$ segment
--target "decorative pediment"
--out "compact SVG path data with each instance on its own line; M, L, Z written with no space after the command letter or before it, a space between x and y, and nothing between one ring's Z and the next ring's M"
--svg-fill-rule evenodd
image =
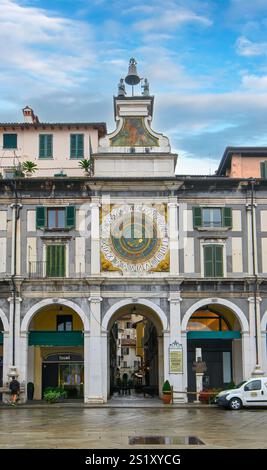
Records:
M129 147L150 147L159 146L159 139L153 136L149 131L145 125L144 118L142 117L137 117L125 117L123 120L123 124L121 128L115 136L110 139L110 146Z

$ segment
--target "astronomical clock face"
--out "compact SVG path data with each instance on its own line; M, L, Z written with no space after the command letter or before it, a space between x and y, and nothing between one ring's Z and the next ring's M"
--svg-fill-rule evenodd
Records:
M138 271L167 270L168 264L166 260L168 252L168 245L167 228L165 218L165 214L157 210L156 208L143 205L128 205L124 206L115 206L108 214L103 217L101 231L102 270ZM161 263L164 269L157 269Z

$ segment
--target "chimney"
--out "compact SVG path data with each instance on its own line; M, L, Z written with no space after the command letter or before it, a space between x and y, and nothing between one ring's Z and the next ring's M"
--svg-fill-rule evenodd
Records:
M34 124L39 123L39 121L38 116L35 115L33 109L28 106L27 105L24 109L23 107L24 122L27 123Z

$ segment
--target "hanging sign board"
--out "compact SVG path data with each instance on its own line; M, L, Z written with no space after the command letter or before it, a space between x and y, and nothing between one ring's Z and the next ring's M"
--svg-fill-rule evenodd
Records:
M183 348L181 344L176 341L172 343L171 343L169 347L169 373L172 374L176 374L183 373Z

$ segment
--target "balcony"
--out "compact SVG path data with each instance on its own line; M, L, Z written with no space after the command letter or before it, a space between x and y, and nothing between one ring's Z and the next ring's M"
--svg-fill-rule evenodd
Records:
M86 277L86 273L83 273L80 268L80 272L72 273L67 275L64 267L60 267L60 270L58 267L54 267L49 264L45 261L32 261L28 263L28 277L32 279L37 279L60 278L73 278L78 279Z

